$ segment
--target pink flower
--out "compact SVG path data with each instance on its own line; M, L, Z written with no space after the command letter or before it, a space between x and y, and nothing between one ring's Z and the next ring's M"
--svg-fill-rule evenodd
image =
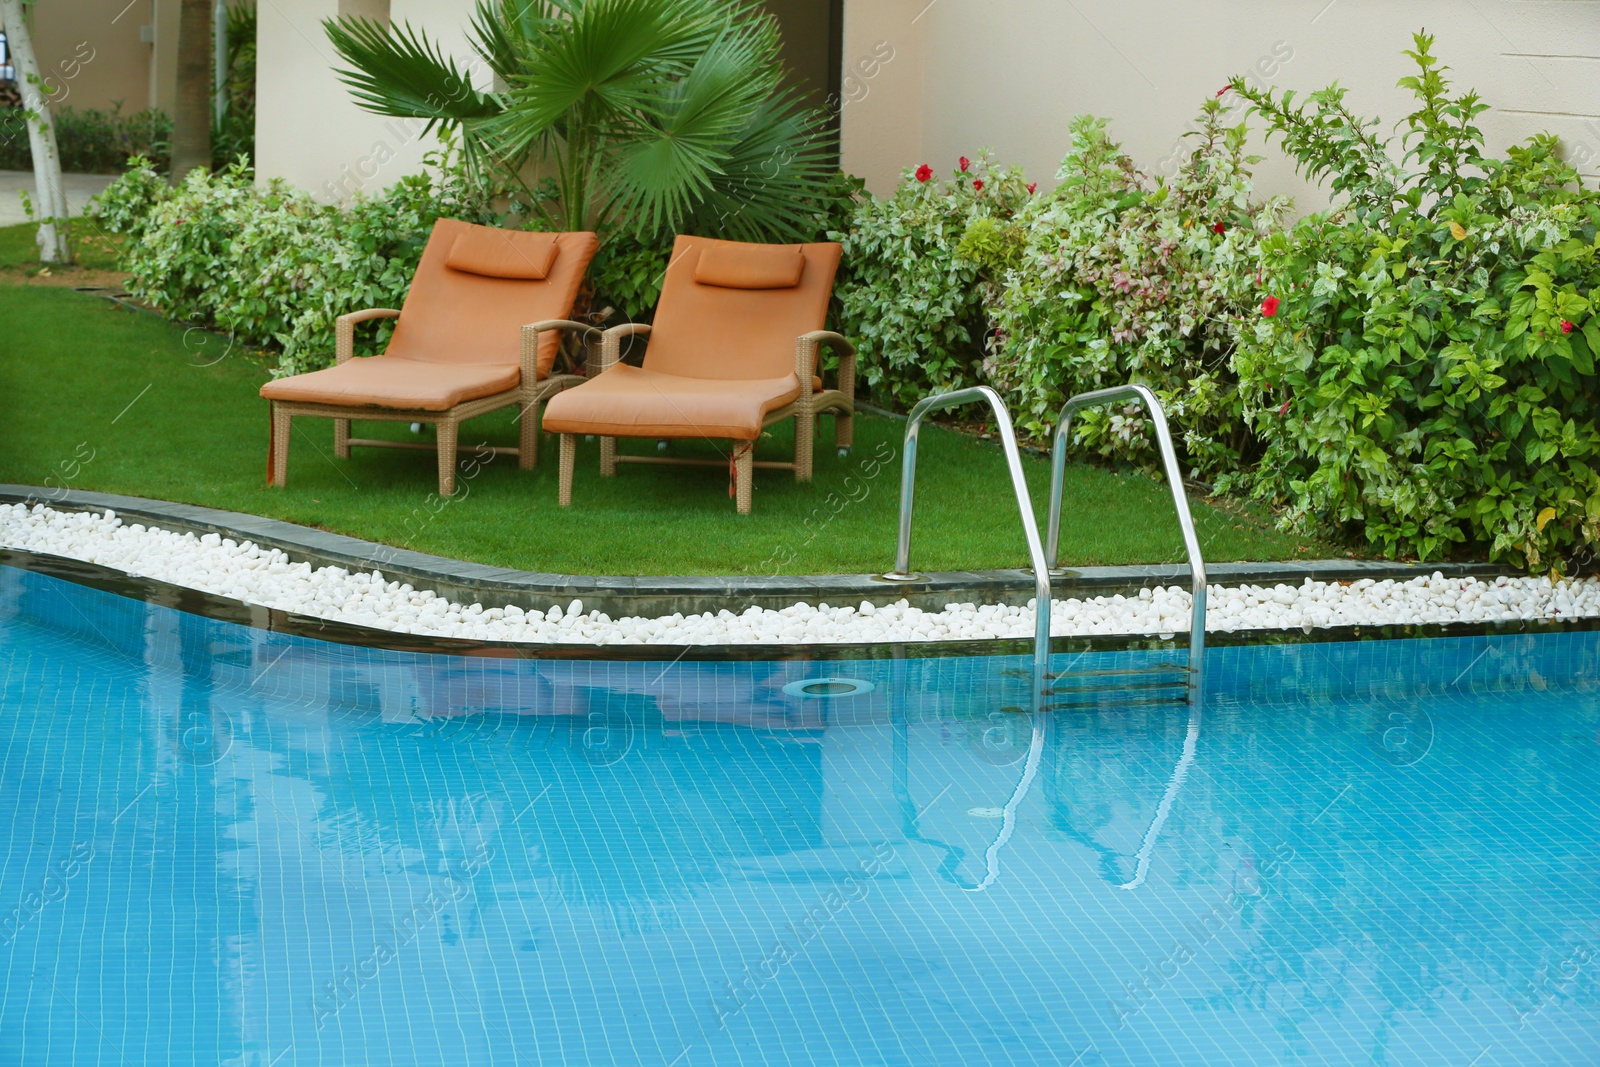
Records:
M959 158L959 168L961 172L968 172L970 161L967 157L963 156Z
M984 185L983 179L975 179L973 183L974 191L981 191Z
M1228 91L1235 87L1230 83L1217 90L1216 97L1220 98L1228 92Z
M1227 226L1221 221L1214 223L1212 229L1214 233L1221 234L1225 232Z
M1560 325L1563 334L1570 334L1575 329L1574 322L1563 320Z
M1263 301L1261 305L1261 314L1265 317L1272 317L1276 315L1279 309L1281 302L1279 298L1275 296L1268 296Z
M1037 188L1037 182L1027 184L1027 191L1031 194L1035 193Z
M925 183L931 179L933 175L933 171L930 165L924 164L919 166L915 172L915 177L917 181Z

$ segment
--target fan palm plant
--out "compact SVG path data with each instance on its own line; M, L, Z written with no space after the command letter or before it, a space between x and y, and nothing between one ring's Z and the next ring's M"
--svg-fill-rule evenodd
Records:
M353 18L325 22L328 39L349 66L339 72L362 108L379 114L421 119L459 134L470 167L497 173L531 212L552 229L587 229L648 239L676 231L751 240L808 239L815 228L814 215L832 169L822 116L801 106L795 93L783 86L778 25L752 0L479 0L469 37L495 81L493 89L476 89L468 72L418 29ZM522 177L528 168L540 178L532 187Z

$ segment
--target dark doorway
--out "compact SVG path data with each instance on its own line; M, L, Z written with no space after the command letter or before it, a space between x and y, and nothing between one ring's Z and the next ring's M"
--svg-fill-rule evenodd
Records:
M838 127L838 89L841 81L842 59L843 0L765 0L765 7L777 17L783 38L783 58L795 86L802 91L808 105L827 111L836 139Z

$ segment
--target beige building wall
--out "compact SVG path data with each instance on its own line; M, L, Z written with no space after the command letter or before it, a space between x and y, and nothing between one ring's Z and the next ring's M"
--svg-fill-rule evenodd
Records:
M1438 37L1434 52L1452 67L1457 86L1476 88L1493 109L1478 120L1495 152L1541 129L1562 135L1570 158L1587 174L1600 176L1600 4L1592 0L1362 0L1072 0L846 0L845 68L875 41L889 41L896 56L870 83L866 95L844 109L843 166L867 178L874 192L888 192L902 167L928 162L942 175L962 156L987 147L1048 186L1067 147L1070 118L1086 112L1111 118L1113 133L1144 167L1172 169L1180 137L1204 100L1236 74L1250 74L1260 83L1309 91L1339 80L1358 112L1381 115L1388 129L1411 109L1408 93L1393 86L1412 69L1401 51L1411 46L1410 32L1423 26ZM1325 197L1300 182L1274 145L1256 173L1263 191L1295 194L1302 209L1315 209Z
M470 0L330 0L274 0L259 7L256 146L258 180L280 177L326 201L347 200L357 192L374 193L421 168L424 154L438 145L435 137L421 135L422 122L382 117L360 110L335 72L340 63L324 32L321 21L345 13L381 18L386 7L391 20L424 30L470 71L474 84L486 89L491 76L485 67L477 66L465 34L474 5Z
M924 24L929 10L927 0L845 0L840 96L841 104L841 167L865 179L872 192L892 192L903 169L922 162L925 123L929 116L926 97L930 79L924 74Z
M947 174L958 158L988 147L1048 187L1068 147L1068 122L1082 112L1108 117L1115 135L1144 167L1172 172L1198 107L1234 74L1305 93L1336 80L1349 87L1352 106L1392 126L1412 105L1394 82L1407 73L1411 30L1428 27L1458 86L1474 86L1494 108L1479 119L1494 152L1545 128L1564 137L1569 158L1600 180L1600 0L1134 0L844 0L841 164L880 194L893 189L903 169L927 162ZM360 112L334 73L335 59L319 23L338 12L341 0L276 0L261 6L257 143L260 176L283 177L328 199L377 190L418 167L428 146L414 124ZM473 0L342 0L345 11L382 12L424 28L464 63L473 58L463 33ZM1325 203L1325 195L1301 182L1275 145L1258 149L1268 158L1256 169L1262 191L1294 194L1305 211ZM473 67L474 82L487 87L488 71Z
M178 0L42 0L33 6L32 37L42 73L55 91L55 102L76 109L110 109L120 104L124 112L135 112L152 106L170 110L176 87L176 39Z

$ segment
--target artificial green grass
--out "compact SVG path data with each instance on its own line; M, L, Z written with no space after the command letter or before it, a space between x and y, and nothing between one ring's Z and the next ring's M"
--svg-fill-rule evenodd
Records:
M493 565L554 572L627 575L861 573L888 570L894 562L903 422L858 415L855 452L841 460L831 446L832 419L824 417L813 484L797 484L788 472L757 470L753 515L739 516L727 494L727 469L623 465L612 480L598 477L596 444L580 447L572 508L557 507L556 438L546 434L537 470L522 471L505 455L461 474L456 498L438 500L431 452L357 448L348 462L333 459L331 420L295 419L287 489L265 486L269 409L256 390L268 376L264 361L236 351L218 360L218 343L159 320L71 290L0 285L0 392L7 404L0 426L0 481L137 495L260 514L377 541ZM1023 567L1028 559L1001 449L932 425L922 433L912 562L919 570ZM1184 556L1166 485L1149 478L1073 464L1067 471L1061 559L1070 566L1175 561ZM1277 533L1248 513L1233 514L1196 502L1193 513L1208 560L1295 558L1327 549ZM516 428L508 410L466 424L460 441L464 461L477 443L516 444ZM1047 499L1048 462L1031 457L1025 463L1031 491L1041 513ZM790 458L792 431L782 426L758 447L757 458ZM356 435L411 437L403 424L363 423ZM727 443L673 443L676 454L715 457ZM653 441L624 441L623 450L653 454Z

